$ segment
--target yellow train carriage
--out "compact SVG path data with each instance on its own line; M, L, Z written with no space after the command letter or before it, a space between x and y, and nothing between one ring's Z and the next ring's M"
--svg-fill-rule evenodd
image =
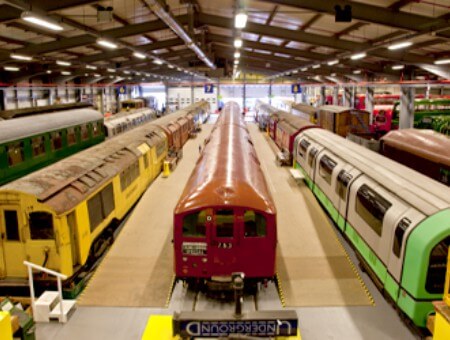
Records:
M20 278L25 279L27 275L23 261L27 260L64 274L71 277L88 261L89 257L99 251L112 235L111 222L122 219L148 186L161 172L163 161L167 154L168 146L167 137L159 127L147 124L132 131L98 145L0 188L0 278L13 279Z

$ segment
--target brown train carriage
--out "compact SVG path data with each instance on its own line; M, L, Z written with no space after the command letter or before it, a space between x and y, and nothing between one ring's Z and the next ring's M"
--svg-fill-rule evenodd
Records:
M384 155L396 161L443 183L450 186L450 139L444 135L432 130L414 129L404 129L400 130L393 130L381 138L380 152Z
M294 143L295 139L298 134L306 129L319 127L308 120L306 120L297 116L291 116L284 119L277 124L277 129L275 142L282 152L286 154L288 163L292 160L293 155Z
M233 272L243 272L249 281L273 279L275 272L276 234L276 210L239 107L236 103L227 103L222 112L189 179L174 211L174 264L177 278L191 282L201 283L230 278Z
M323 128L333 132L345 138L350 133L359 133L368 132L370 113L366 111L343 106L331 105L324 105L317 108L317 124Z
M313 123L315 122L316 108L310 105L303 103L294 103L291 108L291 113L296 116L298 116L301 118L308 120Z

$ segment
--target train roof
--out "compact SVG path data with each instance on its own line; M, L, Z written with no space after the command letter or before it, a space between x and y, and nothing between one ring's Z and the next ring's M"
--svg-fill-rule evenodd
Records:
M308 104L302 103L295 103L292 105L292 109L294 110L298 110L305 113L312 115L318 110L316 108Z
M442 134L432 130L410 129L403 129L401 130L392 130L380 139L383 143L419 156L445 165L450 166L450 138Z
M230 115L234 118L222 118L223 121L215 126L201 155L187 183L175 209L175 214L183 213L209 207L244 207L272 214L276 212L274 203L266 182L248 132L245 126L233 123L229 125L225 122L239 122L241 114L239 107L236 103L227 103L220 116Z
M29 194L35 196L38 200L50 206L59 214L69 211L108 180L116 175L142 154L142 144L152 145L159 140L163 140L167 138L160 128L149 123L122 134L42 169L0 187L0 191L15 191Z
M57 104L41 106L31 107L1 111L0 112L0 118L6 119L17 118L21 116L26 116L42 114L46 114L59 111L77 109L90 107L94 106L92 104L85 102L76 102L78 103L73 103Z
M312 123L307 120L297 116L290 116L278 123L278 126L291 134L292 134L300 130L306 129L307 128L316 127L318 126Z
M99 112L95 110L87 108L82 109L77 109L26 117L7 120L2 121L0 124L0 143L3 143L20 139L40 134L90 122L101 120L103 119L103 115Z
M365 112L369 113L366 111L349 107L336 105L322 105L317 108L318 111L329 111L338 113L350 111L356 111Z
M108 127L113 127L119 124L130 121L136 118L152 114L154 113L154 110L146 108L142 109L140 109L139 108L137 112L129 113L124 112L114 115L113 115L105 119L104 125Z
M350 164L359 169L369 177L383 185L385 189L389 190L414 207L425 214L430 215L440 210L450 207L450 188L441 183L426 176L414 170L355 143L324 129L308 129L302 135L309 136L328 148L332 152Z

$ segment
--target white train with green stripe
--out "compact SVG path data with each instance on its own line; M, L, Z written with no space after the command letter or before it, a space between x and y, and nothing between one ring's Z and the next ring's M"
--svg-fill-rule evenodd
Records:
M302 171L308 185L323 205L344 235L350 240L377 285L385 291L403 313L409 317L416 326L425 327L428 315L434 312L431 301L441 299L444 287L448 249L450 242L450 188L411 169L323 129L307 129L298 135L295 142L295 151L294 166Z

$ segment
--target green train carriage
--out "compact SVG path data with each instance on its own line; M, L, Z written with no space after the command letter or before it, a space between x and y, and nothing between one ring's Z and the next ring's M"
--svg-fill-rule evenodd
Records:
M420 327L425 327L428 314L433 313L432 301L441 298L444 288L446 261L450 239L450 189L444 185L400 164L322 129L310 129L302 132L296 139L295 159L294 166L302 171L309 186L339 228L356 250L375 282L394 302L400 311Z
M0 121L0 185L4 184L85 149L102 142L105 138L103 126L103 117L101 113L92 109L84 108L40 115Z

